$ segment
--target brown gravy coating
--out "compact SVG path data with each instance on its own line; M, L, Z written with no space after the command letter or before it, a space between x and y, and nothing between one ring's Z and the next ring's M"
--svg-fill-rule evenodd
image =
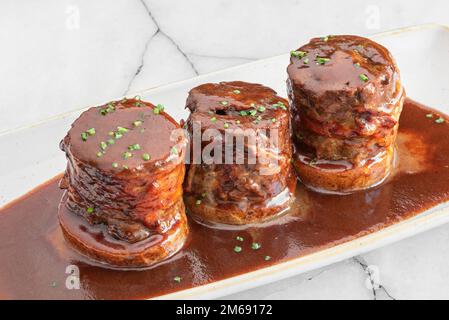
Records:
M436 205L449 200L449 123L434 123L440 114L407 99L400 121L398 140L398 167L388 181L376 188L344 196L319 194L305 189L301 184L297 187L297 206L287 215L266 227L252 227L242 230L224 230L209 228L190 222L191 232L189 243L184 250L163 264L147 271L121 271L104 269L91 264L68 247L63 240L56 218L57 208L62 192L58 187L59 176L41 186L19 200L2 209L0 213L0 297L7 298L92 299L148 298L220 280L291 259L359 237L420 213ZM81 290L67 290L65 286L66 277L65 270L69 264L76 264L80 270ZM251 242L261 243L261 249L251 250ZM242 252L236 253L233 249L237 245L242 247ZM244 242L236 241L237 236L244 237ZM173 281L176 276L183 277L180 282ZM425 117L432 112L433 118ZM267 262L264 256L271 256Z

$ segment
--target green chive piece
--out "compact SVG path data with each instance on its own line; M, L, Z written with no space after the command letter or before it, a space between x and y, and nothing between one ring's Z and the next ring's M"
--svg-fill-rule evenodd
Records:
M103 141L101 141L100 143L100 147L103 151L104 150L107 148L107 143Z
M239 94L242 92L239 90L233 90L233 93L235 94Z
M330 36L325 36L320 38L325 42L327 42L328 41Z
M360 80L364 81L362 82L367 82L369 80L368 76L364 74L360 74L359 76Z
M123 157L125 160L131 158L132 157L132 153L128 152L124 152L123 155Z
M112 167L115 168L119 167L118 166L118 163L114 162L113 164L112 162Z
M100 112L100 114L104 116L107 115L108 111L107 109L101 109Z
M220 104L224 106L228 105L228 101L220 101Z
M215 123L217 120L217 118L216 117L212 117L211 120L211 122Z
M242 249L240 246L235 246L234 248L234 252L239 253L243 250Z
M293 50L295 51L291 51L290 53L292 57L295 57L300 59L304 57L307 53L308 52L300 51Z
M247 112L243 110L241 112L240 110L240 115L243 116L247 116Z
M356 62L358 63L355 63L354 65L356 68L360 68L360 63Z
M425 115L427 116L425 117L429 118L433 118L433 114L430 113Z
M445 120L441 117L439 117L439 118L435 120L435 124L436 123L440 124L445 122Z
M330 58L320 57L316 57L316 60L317 64L322 65L326 64L325 63L330 61L331 60Z
M123 135L121 133L117 132L115 133L114 134L115 139L119 139L123 137Z
M255 103L251 103L250 106L252 107L256 107L256 104Z
M94 208L92 207L88 207L86 210L87 213L93 213L94 212Z
M122 165L122 166L124 169L128 169L130 168L126 165Z
M113 145L115 142L115 140L113 139L108 139L107 142L109 145Z
M175 276L173 279L174 281L180 283L182 280L183 279L179 276Z
M142 156L142 158L145 162L146 161L150 160L150 155L148 153L144 153Z
M110 136L114 136L114 132L113 131L109 131L108 134Z
M171 154L178 155L178 150L176 146L173 146L170 151Z
M54 281L49 285L54 288L57 287L57 283L58 282Z
M224 127L225 129L229 128L229 124L228 123L224 123Z
M271 120L273 124L274 123L276 122L276 118L272 118Z
M240 236L238 236L237 235L236 240L239 241L243 242L244 240L244 238Z
M309 62L309 58L305 57L307 58L304 58L303 62L304 64L308 64Z
M259 106L258 110L259 112L263 112L267 109L263 106Z
M86 131L89 135L93 136L91 135L95 135L95 128L90 128Z
M253 250L257 250L261 248L261 244L257 243L253 242L255 243L252 243L251 247Z
M101 152L97 152L96 156L97 154L97 157L102 157L103 155L103 153Z
M271 257L267 255L264 257L265 262L266 261L272 260L271 259Z
M117 131L122 134L125 133L129 131L129 129L122 127L117 127Z
M197 199L195 203L196 205L200 205L202 201L200 200L202 199Z
M81 132L81 137L83 141L86 141L88 136L89 135L85 132L83 132L82 134Z
M133 122L133 125L136 127L140 126L140 124L141 126L143 122L139 120L137 120Z
M154 108L153 109L153 113L155 114L159 114L163 112L165 108L164 105L160 104L156 104L158 105Z
M132 151L135 150L140 150L141 148L139 144L135 144L128 146L128 150Z
M255 116L257 114L257 110L250 110L249 113L251 116Z

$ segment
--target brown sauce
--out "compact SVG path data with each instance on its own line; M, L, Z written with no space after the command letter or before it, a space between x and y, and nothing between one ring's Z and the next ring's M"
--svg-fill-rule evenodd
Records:
M163 264L149 270L139 271L122 271L106 269L92 264L66 245L57 222L57 208L63 192L58 187L60 175L0 211L0 298L89 299L104 299L147 298L197 286L237 275L291 259L359 237L415 215L449 199L449 123L434 123L440 114L407 99L400 121L398 140L398 163L394 174L382 185L373 189L345 196L321 194L309 191L299 184L297 191L298 198L295 206L284 216L266 225L238 230L228 230L206 227L190 221L191 235L185 249ZM79 266L81 287L78 291L65 289L66 267L72 264ZM256 250L251 249L251 242L261 243L261 248ZM234 246L241 246L243 250L239 253L234 252ZM237 241L236 236L244 237L244 242ZM174 281L175 276L183 277L180 282ZM425 117L432 112L433 118ZM267 262L264 256L271 256Z

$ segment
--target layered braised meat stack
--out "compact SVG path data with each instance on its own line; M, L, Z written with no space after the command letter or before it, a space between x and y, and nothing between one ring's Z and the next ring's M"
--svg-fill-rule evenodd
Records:
M188 233L188 228L182 196L182 187L185 171L184 156L187 140L181 128L170 116L165 113L161 105L155 106L149 103L134 99L125 99L121 101L112 102L100 107L93 107L84 112L72 125L71 129L61 143L61 148L66 154L68 165L60 186L67 190L60 205L59 219L65 238L82 253L100 262L122 267L145 267L160 261L172 255L182 248Z
M191 139L191 157L185 184L185 202L189 212L198 218L208 221L229 224L246 224L266 220L279 214L288 208L293 199L296 180L291 164L291 147L288 105L286 100L276 95L275 91L262 85L242 82L222 82L217 84L204 84L192 89L189 94L186 107L192 112L186 123ZM211 140L216 148L211 150ZM207 156L213 157L207 160Z
M386 178L392 169L398 122L405 96L400 80L399 71L391 55L386 48L368 39L355 36L331 36L322 38L314 38L307 44L291 53L287 84L292 113L292 125L294 144L294 163L301 180L307 185L313 188L333 192L349 192L370 187L380 183Z

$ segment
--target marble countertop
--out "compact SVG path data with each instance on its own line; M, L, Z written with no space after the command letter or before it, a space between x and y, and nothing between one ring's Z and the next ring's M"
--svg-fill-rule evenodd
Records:
M345 33L367 35L404 26L434 22L449 25L449 3L445 0L433 1L431 6L425 3L401 0L385 1L375 4L371 1L349 0L339 2L291 0L207 0L119 0L115 1L99 0L85 1L65 0L29 1L3 0L0 4L0 39L3 44L0 54L0 132L38 122L59 114L142 90L290 51L309 38L316 35ZM416 299L449 299L449 224L425 233L351 259L305 274L227 297L231 299Z

